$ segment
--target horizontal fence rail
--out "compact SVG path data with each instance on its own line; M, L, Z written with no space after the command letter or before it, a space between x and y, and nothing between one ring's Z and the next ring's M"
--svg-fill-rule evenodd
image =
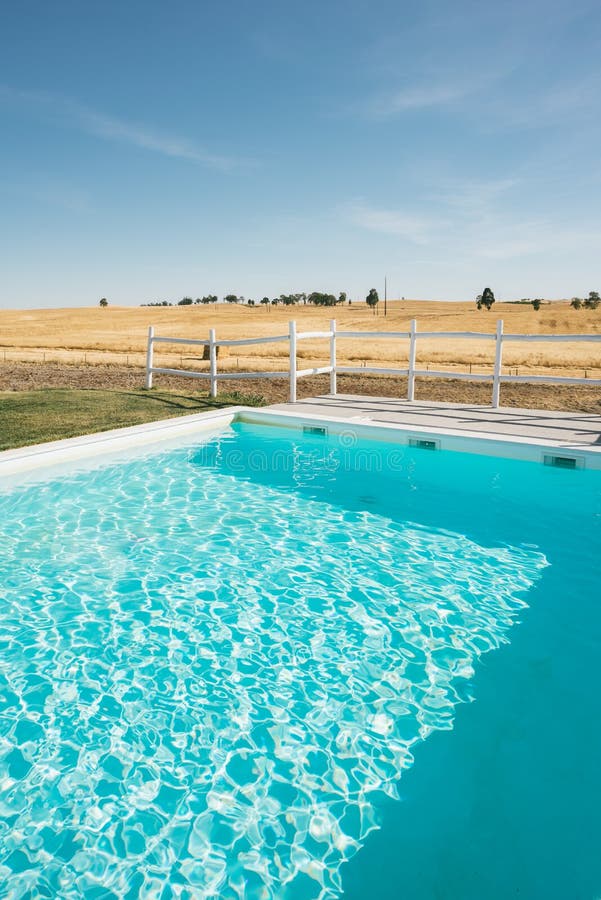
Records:
M585 334L550 335L504 334L503 320L497 320L496 332L418 332L416 320L412 320L409 332L337 331L336 320L331 320L329 330L299 332L295 321L290 321L288 334L258 338L217 340L214 329L210 329L208 339L176 338L155 335L153 327L149 327L146 360L146 387L151 389L155 373L210 380L210 397L216 397L219 380L267 378L289 378L289 402L296 403L298 379L323 374L330 374L330 394L337 394L337 374L374 374L406 376L408 380L407 399L412 402L415 398L415 377L436 377L492 383L492 407L499 407L501 383L533 383L601 385L601 379L543 375L502 375L503 346L505 342L586 342L601 343L601 335ZM477 374L418 368L416 364L418 338L488 340L495 341L495 356L492 371L488 374ZM337 343L338 339L409 340L408 363L404 368L389 367L343 366L337 365ZM286 371L219 372L217 364L218 347L236 347L283 342L289 343L289 365ZM154 366L154 346L158 343L186 344L209 347L209 372L204 372ZM301 369L297 368L297 346L299 341L310 339L329 339L329 365Z

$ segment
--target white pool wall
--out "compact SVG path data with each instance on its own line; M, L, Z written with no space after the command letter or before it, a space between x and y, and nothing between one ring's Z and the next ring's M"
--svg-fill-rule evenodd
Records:
M185 416L0 452L0 478L5 482L10 476L58 466L64 469L70 463L88 460L103 462L115 454L135 448L147 449L174 446L183 438L188 442L195 437L209 437L238 421L255 424L285 427L302 431L305 426L326 428L329 434L351 434L357 437L406 445L418 440L435 441L436 449L545 463L545 457L555 456L573 458L577 468L601 469L601 447L585 448L555 441L532 441L525 437L494 435L440 428L418 429L403 425L362 420L356 416L347 418L309 415L302 411L288 412L239 406Z

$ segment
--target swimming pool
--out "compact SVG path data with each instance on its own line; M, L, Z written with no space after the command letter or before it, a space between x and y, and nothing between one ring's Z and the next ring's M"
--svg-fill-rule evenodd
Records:
M601 477L597 471L562 471L535 463L358 440L349 432L331 436L235 422L216 434L44 475L5 485L0 495L1 582L0 655L0 883L6 896L291 898L336 897L426 898L593 897L600 892L598 800L601 795L598 658L601 645L598 560L601 547Z

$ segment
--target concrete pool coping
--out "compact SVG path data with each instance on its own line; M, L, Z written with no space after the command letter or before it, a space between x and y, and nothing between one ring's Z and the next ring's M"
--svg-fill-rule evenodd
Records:
M393 424L421 428L426 431L433 428L438 430L465 431L482 436L517 438L532 441L546 440L583 448L601 447L601 415L585 413L502 407L497 409L471 404L443 403L431 401L409 401L401 399L361 395L327 394L318 397L300 400L295 404L274 404L268 409L298 414L325 415L335 418L365 419L377 424Z
M30 471L79 459L104 457L134 447L147 447L223 428L235 421L259 424L284 426L301 430L305 426L324 429L331 434L344 434L406 445L426 446L430 449L441 449L556 464L571 460L576 468L601 469L601 417L589 414L482 407L472 405L414 402L386 398L349 395L324 395L319 397L260 408L235 406L77 437L0 452L0 477Z
M326 427L331 434L351 431L361 437L418 445L421 440L435 444L427 449L440 449L541 462L552 462L554 458L573 459L577 468L601 469L601 417L587 414L481 407L471 405L412 402L386 398L349 395L325 395L315 398L244 411L239 415L243 421L259 423L268 422L300 428L305 424Z

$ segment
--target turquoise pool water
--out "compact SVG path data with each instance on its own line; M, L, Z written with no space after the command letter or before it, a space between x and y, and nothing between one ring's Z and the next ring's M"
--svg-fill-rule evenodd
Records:
M601 492L599 472L555 470L544 465L354 441L352 435L324 438L260 426L237 425L207 441L50 476L0 490L0 897L195 898L389 898L595 898L601 894L599 803L601 788L599 703Z

